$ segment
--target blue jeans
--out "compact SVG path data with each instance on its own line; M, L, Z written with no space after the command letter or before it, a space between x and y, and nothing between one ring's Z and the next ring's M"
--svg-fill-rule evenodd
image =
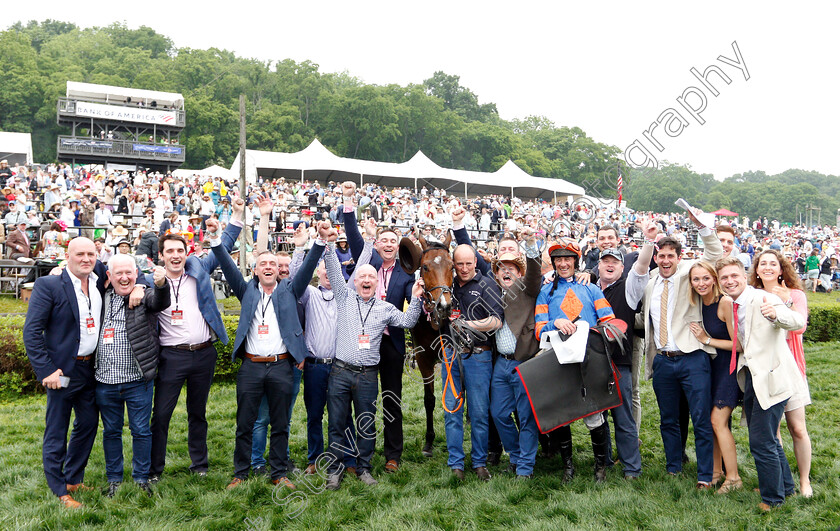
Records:
M638 477L641 473L641 460L638 439L638 430L632 413L633 401L632 370L630 365L616 365L620 378L618 383L622 401L618 407L611 409L614 425L616 446L618 457L623 465L624 475Z
M328 428L329 438L329 452L335 459L329 459L328 471L332 474L342 472L348 457L356 457L357 473L371 470L371 459L375 449L376 435L375 425L378 393L378 369L369 367L363 373L333 365L329 376L327 405L329 420ZM353 437L348 445L347 421L351 405L356 414L356 428L357 436Z
M269 422L269 409L267 397L264 395L261 400L257 419L254 425L252 436L251 468L264 467L266 464L265 453L267 442L267 434ZM295 367L293 377L293 385L291 401L288 412L288 418L291 420L294 407L300 388L302 372ZM285 458L288 460L290 456L288 447L287 445Z
M97 383L95 393L103 424L103 443L106 468L106 477L109 482L123 482L123 465L122 438L124 420L124 409L128 411L129 428L132 435L132 477L137 482L144 482L148 480L151 463L151 430L150 423L153 395L153 381L137 381L121 384L111 384Z
M516 473L523 476L532 474L538 447L538 429L527 394L521 380L515 370L520 362L499 357L494 364L491 386L491 400L490 404L492 417L504 447L510 455L510 462L516 466ZM517 410L520 426L519 431L511 416L511 411Z
M679 412L680 393L684 392L688 402L690 414L694 429L698 481L711 482L713 470L713 432L710 419L711 399L711 371L709 357L702 349L679 356L672 357L656 354L653 363L653 386L660 411L660 430L665 451L667 472L678 473L682 471L682 447L680 431Z
M488 350L463 358L464 380L466 395L466 406L469 410L471 425L471 464L473 468L486 466L489 431L489 393L493 367L491 352ZM464 435L463 424L464 406L455 413L444 412L445 431L448 451L448 467L455 469L464 469L465 455L463 445ZM460 366L450 350L445 350L446 362L452 362L451 374L456 391L461 392ZM446 382L446 370L442 370L442 381L444 385L444 393L447 409L454 410L458 403Z
M750 450L754 458L761 497L763 502L771 506L775 506L784 503L786 495L793 495L795 488L790 467L783 449L776 435L777 431L787 400L772 406L766 410L762 409L755 396L751 374L747 367L745 384L743 409L748 423Z
M332 364L312 363L307 359L303 376L303 392L307 415L308 464L314 464L324 452L323 417L327 405L328 393L328 385ZM346 426L351 429L351 435L355 440L355 428L352 422L352 411L348 409ZM343 464L347 467L355 467L355 457L347 454ZM349 438L347 442L349 447Z

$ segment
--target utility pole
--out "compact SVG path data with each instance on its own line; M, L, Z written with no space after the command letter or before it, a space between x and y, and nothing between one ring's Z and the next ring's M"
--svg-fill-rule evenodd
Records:
M240 93L239 102L240 123L239 146L240 165L239 184L239 195L247 204L246 189L246 134L245 103L245 95ZM241 273L245 278L247 266L247 243L246 232L249 228L243 218L243 229L240 233L239 239L240 243L239 264Z

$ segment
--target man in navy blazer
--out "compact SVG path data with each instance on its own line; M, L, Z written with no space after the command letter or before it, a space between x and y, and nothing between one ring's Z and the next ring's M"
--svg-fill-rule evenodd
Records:
M93 369L93 359L98 341L101 322L102 297L106 275L104 266L96 260L96 247L88 238L74 238L68 246L68 267L58 275L45 276L36 280L30 301L23 332L24 345L31 364L38 378L47 389L47 402L43 448L43 464L48 486L67 508L81 507L69 494L83 488L84 472L98 428L98 412L95 402L95 385ZM71 410L75 412L75 421L69 444L67 440Z
M291 402L293 379L293 365L302 370L308 352L296 309L298 300L305 291L324 249L323 240L316 241L293 280L283 279L279 281L278 258L267 250L258 255L253 278L246 282L234 261L222 246L220 239L211 237L212 250L234 293L241 302L240 318L235 338L232 359L241 358L242 362L237 375L237 425L234 455L234 478L227 488L233 489L248 477L251 462L252 432L263 396L267 397L271 427L269 458L272 483L294 489L294 485L287 479L288 467L287 454L289 426L289 406ZM218 220L208 219L206 223L209 234L213 235L218 229ZM324 233L329 229L329 222L319 226L319 232Z
M405 346L405 330L389 325L381 343L379 370L382 392L384 448L386 463L385 472L394 472L398 470L403 449L403 434L401 405L402 375L406 351ZM397 258L399 237L392 229L380 230L377 236L376 249L371 258L370 264L377 270L378 283L376 295L390 303L400 310L404 308L405 303L410 302L412 289L415 279L403 271ZM358 228L353 201L356 189L355 183L349 181L342 184L344 200L344 226L353 259L357 263L364 247L364 240Z

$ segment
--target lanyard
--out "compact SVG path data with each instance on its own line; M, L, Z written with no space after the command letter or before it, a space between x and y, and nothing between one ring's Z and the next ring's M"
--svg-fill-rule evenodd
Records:
M364 318L362 316L361 308L358 297L356 298L357 306L361 323L361 331L362 335L365 335L365 324L376 301L375 296L371 298L373 302L369 308Z
M179 281L176 289L174 282L170 284L172 284L172 290L173 290L176 302L176 306L175 311L179 311L179 295L181 287L185 274L183 274L179 277Z
M92 305L90 296L82 292L82 293L86 300L88 308L88 317L92 319ZM89 279L85 279L88 283L88 290L89 288Z
M265 314L269 305L271 302L271 294L266 299L265 293L261 293L261 299L260 303L261 313L261 324L264 325L265 323ZM266 300L265 304L262 303L265 298Z

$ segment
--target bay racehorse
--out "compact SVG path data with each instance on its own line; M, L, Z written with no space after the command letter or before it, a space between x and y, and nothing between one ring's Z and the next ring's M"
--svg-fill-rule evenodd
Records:
M435 400L435 365L440 359L440 344L441 327L448 328L449 319L457 304L452 294L454 275L454 263L451 256L450 249L452 235L449 231L443 243L427 242L422 235L418 236L419 246L407 237L401 240L399 248L400 263L405 272L412 275L419 269L425 288L424 312L411 332L413 345L412 354L421 375L424 388L424 404L426 416L425 443L422 452L425 457L432 457L435 434L433 423Z

